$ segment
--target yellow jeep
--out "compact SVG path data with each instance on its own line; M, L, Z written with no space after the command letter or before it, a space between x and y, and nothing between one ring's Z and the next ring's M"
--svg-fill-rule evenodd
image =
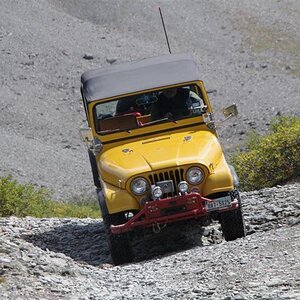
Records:
M134 230L152 230L156 232L169 223L193 220L211 220L216 219L220 221L224 237L228 241L245 236L245 228L239 194L237 190L238 180L234 170L226 161L217 136L213 114L209 99L196 64L189 54L169 54L142 60L115 65L109 67L85 72L81 78L81 92L88 126L81 128L82 138L87 144L94 179L112 258L115 265L132 261L133 257L129 235ZM236 105L223 109L226 119L237 114Z

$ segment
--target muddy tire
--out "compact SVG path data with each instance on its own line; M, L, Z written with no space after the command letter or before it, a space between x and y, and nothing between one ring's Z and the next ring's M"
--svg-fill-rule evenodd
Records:
M223 235L226 241L231 241L236 239L239 238L245 237L246 233L245 225L242 208L241 204L241 200L238 191L234 191L233 193L233 197L237 198L239 206L237 210L231 211L221 213L220 218L221 227L223 232Z
M118 213L114 214L106 214L103 216L103 220L105 227L108 243L112 260L115 265L119 265L132 262L133 260L133 255L129 237L127 233L119 234L112 234L110 227L110 225L118 225L126 222L126 219L124 213Z

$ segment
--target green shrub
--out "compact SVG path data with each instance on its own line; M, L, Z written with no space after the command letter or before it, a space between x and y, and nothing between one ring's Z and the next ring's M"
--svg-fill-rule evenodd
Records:
M251 133L246 144L248 150L239 153L232 158L231 162L235 168L240 180L241 189L248 190L258 189L284 183L287 181L300 175L300 117L280 117L273 120L270 127L271 133L265 136L261 136L256 133Z
M99 204L93 201L87 200L86 202L80 203L74 203L71 201L67 201L56 203L54 204L52 215L59 218L67 217L84 218L88 217L93 218L98 218L101 216L100 211Z
M44 217L75 217L82 218L87 217L98 218L100 215L98 206L95 202L85 201L72 203L71 201L58 202L51 199L51 193L45 189L35 187L31 184L20 184L10 176L5 177L0 177L0 217L14 216L21 217L29 216L41 218Z

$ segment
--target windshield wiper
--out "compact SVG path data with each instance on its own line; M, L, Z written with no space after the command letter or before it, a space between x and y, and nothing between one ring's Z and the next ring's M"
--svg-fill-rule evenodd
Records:
M146 125L150 125L162 123L167 121L174 122L176 125L177 123L177 121L170 118L162 118L164 119L160 119L148 122L143 124L144 126Z
M131 133L131 130L133 129L114 129L110 130L107 130L99 131L100 134L109 134L119 132L126 132Z

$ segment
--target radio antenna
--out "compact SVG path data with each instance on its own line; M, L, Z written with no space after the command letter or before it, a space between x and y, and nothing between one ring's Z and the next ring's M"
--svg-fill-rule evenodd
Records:
M169 42L168 37L165 26L163 17L162 12L160 6L159 8L160 16L161 18L164 31L168 47L169 51L170 55L171 54L171 50Z

